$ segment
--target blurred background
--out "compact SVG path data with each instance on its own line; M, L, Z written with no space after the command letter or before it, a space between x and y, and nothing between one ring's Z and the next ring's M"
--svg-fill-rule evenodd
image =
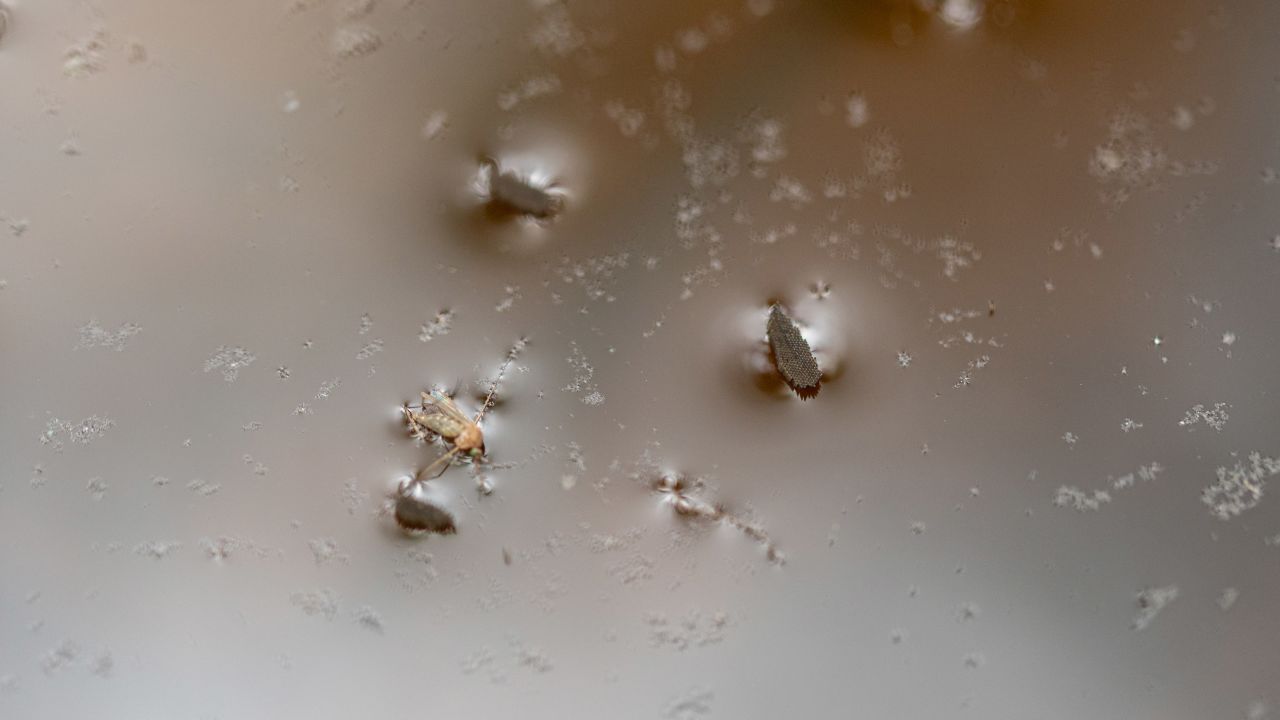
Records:
M0 47L0 717L12 718L549 717L1280 718L1280 499L1277 381L1280 284L1280 6L1266 2L1083 3L1025 0L603 2L371 0L3 0ZM473 413L497 381L496 403L483 420L487 462L453 467L429 484L458 527L455 535L406 535L386 511L397 486L447 449L410 439L399 408L436 385ZM807 337L825 377L816 396L800 399L772 368L764 328L772 303L783 304ZM522 212L520 197L546 202L549 212Z

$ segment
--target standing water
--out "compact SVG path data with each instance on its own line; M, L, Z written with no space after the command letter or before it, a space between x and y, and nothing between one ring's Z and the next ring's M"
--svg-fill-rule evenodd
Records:
M227 718L418 716L485 718L1032 717L1266 718L1280 716L1280 503L1267 488L1280 482L1276 309L1280 296L1278 6L1268 2L1078 3L1049 0L757 0L570 3L551 0L231 0L209 3L4 0L0 27L0 573L0 717Z

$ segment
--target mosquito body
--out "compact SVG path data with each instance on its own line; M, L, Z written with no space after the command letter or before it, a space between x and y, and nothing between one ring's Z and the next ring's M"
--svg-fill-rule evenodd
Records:
M484 436L479 424L490 405L493 393L489 394L484 405L474 419L470 418L461 411L451 397L436 389L421 393L422 404L417 406L404 405L403 410L412 435L416 438L440 437L453 445L451 449L435 461L420 474L419 478L432 478L441 475L455 455L461 453L475 461L481 459L485 453ZM431 474L439 464L443 466L436 475Z

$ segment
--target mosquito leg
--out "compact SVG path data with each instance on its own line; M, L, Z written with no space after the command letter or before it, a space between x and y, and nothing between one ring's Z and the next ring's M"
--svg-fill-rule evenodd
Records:
M421 478L433 479L442 474L448 467L453 456L459 452L460 448L455 446L454 448L440 457L420 473L418 477ZM437 465L443 465L442 469L434 475L430 473L435 469Z

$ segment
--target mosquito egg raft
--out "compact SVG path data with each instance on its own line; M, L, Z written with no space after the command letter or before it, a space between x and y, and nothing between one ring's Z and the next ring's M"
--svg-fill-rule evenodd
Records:
M494 159L485 159L476 183L489 211L499 215L511 215L522 216L536 220L549 220L560 212L564 205L564 196L549 179L535 173L524 173L504 168Z
M777 303L771 309L767 325L767 334L777 370L791 387L799 391L818 388L822 375L812 350L792 318Z
M416 533L452 534L456 532L455 518L448 508L451 503L452 496L438 483L418 482L406 478L400 485L394 496L394 516L397 523L404 530Z

